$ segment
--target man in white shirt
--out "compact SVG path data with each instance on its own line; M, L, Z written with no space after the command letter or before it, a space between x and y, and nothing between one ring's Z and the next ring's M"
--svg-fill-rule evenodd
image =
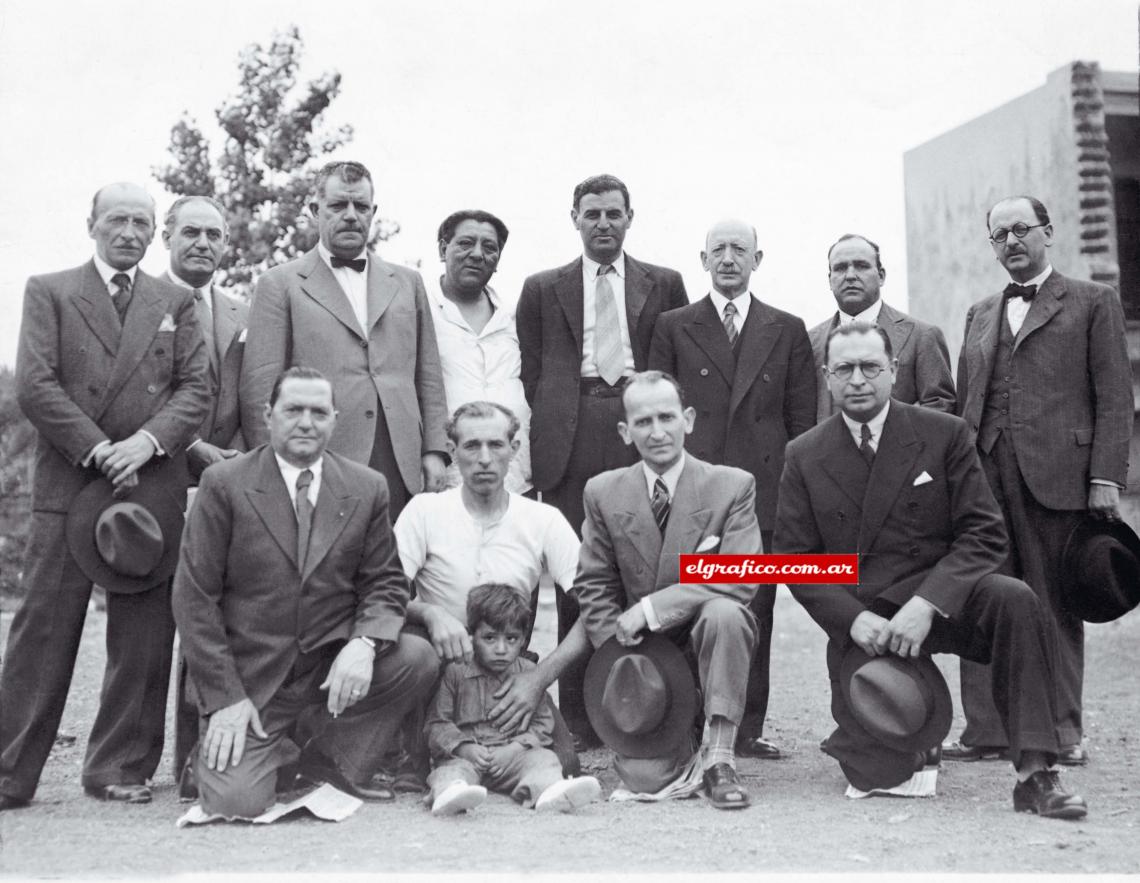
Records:
M508 236L507 226L497 217L482 210L462 210L449 215L439 226L438 246L444 272L437 277L430 273L425 281L440 354L444 386L450 413L470 401L493 401L510 409L519 420L518 449L511 461L505 485L510 493L525 493L531 488L529 435L530 413L520 377L521 360L513 310L506 309L496 291L487 283L496 270ZM455 488L462 479L454 461L448 468L447 485Z

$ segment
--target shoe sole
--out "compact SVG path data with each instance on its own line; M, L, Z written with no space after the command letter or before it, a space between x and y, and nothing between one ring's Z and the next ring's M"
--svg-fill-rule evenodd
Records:
M433 816L446 816L455 815L472 809L480 805L485 801L487 794L485 787L480 786L470 786L459 793L454 797L445 802L433 806L431 812Z
M551 786L539 796L535 806L536 812L571 812L598 799L601 793L600 784L592 777L581 777L573 779L564 780ZM554 795L547 796L553 789Z
M1015 803L1014 808L1016 812L1035 814L1043 818L1066 820L1079 820L1084 819L1087 815L1087 807L1075 806L1063 807L1055 811L1047 813L1042 813L1035 807L1031 805L1023 805L1019 806Z

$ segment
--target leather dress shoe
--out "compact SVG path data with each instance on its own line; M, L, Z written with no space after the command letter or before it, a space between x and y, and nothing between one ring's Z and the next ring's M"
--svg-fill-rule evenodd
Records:
M180 803L191 803L197 801L199 797L199 791L194 766L193 753L187 760L179 777L178 790L178 798Z
M1039 770L1031 775L1025 782L1019 782L1013 789L1014 811L1035 813L1044 818L1053 818L1071 820L1083 819L1087 814L1087 805L1082 797L1070 794L1060 785L1058 772L1050 770Z
M152 799L151 789L147 785L135 784L111 784L102 786L85 786L84 789L86 794L100 800L133 804L139 804L150 803Z
M329 784L338 789L365 801L380 802L394 801L396 796L391 787L381 780L374 778L366 785L359 785L349 780L331 759L318 751L306 749L302 754L299 764L298 777L313 784Z
M1061 748L1057 756L1057 763L1066 766L1085 766L1089 761L1089 755L1080 744Z
M936 745L922 753L916 766L916 772L920 772L925 769L936 768L940 768L943 751L942 745Z
M23 808L29 805L30 800L6 794L0 793L0 811Z
M781 750L773 743L758 736L749 738L743 738L738 741L735 747L736 756L767 760L779 760L785 757Z
M974 746L956 740L945 744L941 748L942 759L965 762L984 761L1009 760L1008 748L998 746Z
M706 769L703 775L704 784L713 807L719 809L734 809L745 808L750 805L750 799L747 791L740 782L735 769L727 763L717 763Z

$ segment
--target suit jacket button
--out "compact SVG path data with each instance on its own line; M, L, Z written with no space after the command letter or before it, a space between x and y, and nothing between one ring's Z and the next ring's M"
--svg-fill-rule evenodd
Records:
M375 414L373 410L367 410L364 415L365 417L370 419L374 418Z
M709 372L710 371L706 368L701 368L699 374L703 377L708 376Z
M94 386L88 386L88 390L91 395L98 395L100 390Z
M920 550L917 545L913 545L909 548L909 552L912 557L918 555Z
M770 376L767 372L762 375L764 383L765 382L770 382Z
M368 345L368 341L366 340L360 340L360 346L365 349Z
M153 394L157 392L157 387L153 384L147 385L147 393Z

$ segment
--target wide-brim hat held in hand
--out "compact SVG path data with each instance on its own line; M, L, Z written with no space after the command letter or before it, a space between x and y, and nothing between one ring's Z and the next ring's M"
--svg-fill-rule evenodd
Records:
M1140 601L1140 537L1124 522L1086 518L1072 530L1065 546L1062 561L1063 604L1069 612L1090 623L1105 623L1117 619L1137 606Z

